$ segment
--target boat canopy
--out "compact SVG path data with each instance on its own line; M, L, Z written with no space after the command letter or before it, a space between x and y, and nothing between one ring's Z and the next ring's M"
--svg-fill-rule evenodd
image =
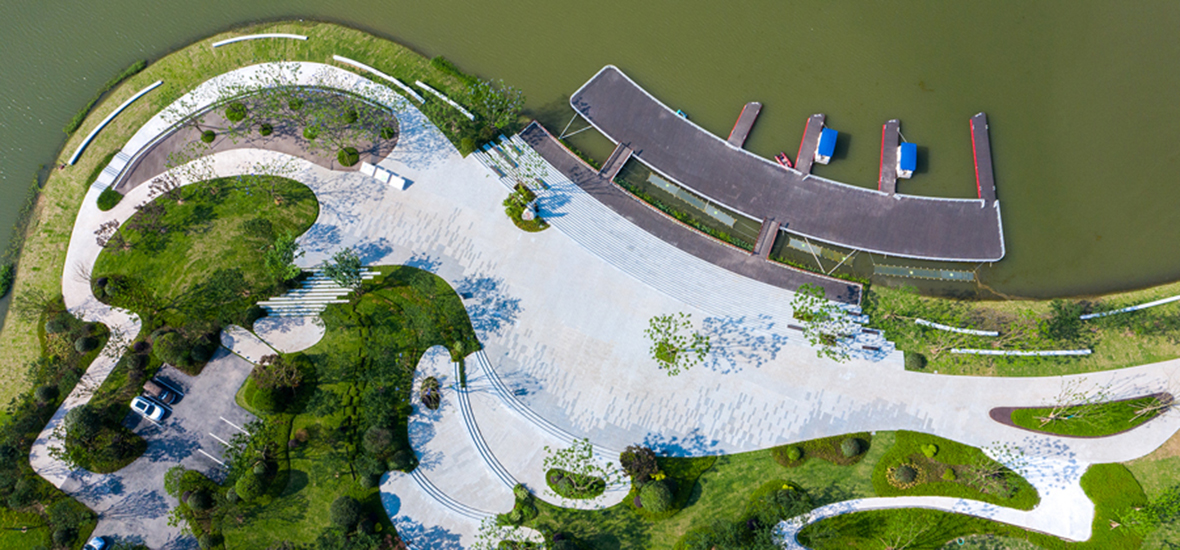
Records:
M908 171L913 172L916 168L917 151L916 144L907 142L900 145L899 150L898 168L902 171Z
M831 157L834 152L838 134L837 131L824 127L821 133L817 149L817 155L824 157Z

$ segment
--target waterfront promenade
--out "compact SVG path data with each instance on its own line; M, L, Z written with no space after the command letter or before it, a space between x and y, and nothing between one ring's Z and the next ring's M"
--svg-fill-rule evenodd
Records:
M973 122L972 138L976 154L980 199L946 199L894 194L839 183L809 174L814 144L804 143L797 161L798 170L784 169L773 161L759 157L712 134L666 107L615 67L608 65L571 96L570 103L577 113L613 142L628 144L638 160L694 192L755 220L777 218L786 232L846 248L901 257L950 261L997 261L1005 255L999 206L991 178L990 147L985 158L981 155L986 139L986 123ZM812 123L822 122L822 115L808 121L808 135L819 133Z

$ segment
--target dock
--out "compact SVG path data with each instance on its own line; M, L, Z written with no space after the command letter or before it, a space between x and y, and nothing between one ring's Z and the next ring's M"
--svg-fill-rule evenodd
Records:
M990 204L996 201L995 185L990 145L989 129L986 114L981 112L972 117L970 122L973 152L978 194L979 198Z
M800 146L796 156L795 168L805 176L809 174L814 161L815 152L818 146L819 139L824 126L825 119L825 115L821 114L814 114L808 119Z
M609 181L613 181L619 172L630 158L633 152L631 148L623 144L619 144L608 158L600 171L599 175Z
M739 148L743 147L763 105L759 102L749 102L743 108L727 140L729 144Z
M715 135L681 117L615 67L607 66L571 95L570 106L595 129L615 144L624 144L634 152L630 155L679 187L723 209L739 213L755 221L774 218L791 237L869 253L927 260L966 262L994 262L1005 256L999 202L995 201L985 120L980 114L972 122L981 199L960 199L884 193L875 189L846 184L810 174L826 118L821 114L808 118L795 169L786 169L774 161L733 146L722 136Z
M892 195L896 193L897 175L898 149L900 137L900 120L894 119L883 124L879 177L879 190Z
M773 218L765 218L762 223L758 238L753 251L753 254L764 259L769 259L769 255L777 238L781 224Z

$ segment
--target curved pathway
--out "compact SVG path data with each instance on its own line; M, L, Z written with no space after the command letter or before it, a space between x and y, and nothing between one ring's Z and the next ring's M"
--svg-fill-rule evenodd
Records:
M1037 509L1009 520L1019 525L1079 541L1088 538L1094 510L1077 483L1088 464L1129 460L1149 453L1180 428L1180 414L1170 413L1128 433L1098 440L1077 440L1028 433L990 421L987 412L994 407L1039 405L1060 392L1064 377L1014 379L940 376L903 371L899 362L858 358L841 365L817 358L807 345L787 345L789 292L770 287L759 290L762 304L731 309L715 297L750 293L743 282L722 278L694 297L676 288L702 288L694 258L677 256L674 247L648 239L643 232L571 193L548 196L542 206L559 230L522 234L501 212L505 189L474 159L461 159L442 135L415 110L401 110L399 147L380 164L412 182L403 192L361 174L336 172L280 153L243 149L218 153L210 158L211 170L224 177L248 172L259 162L278 159L295 164L293 178L309 186L322 204L318 221L299 241L308 253L299 262L312 267L344 246L354 247L366 264L408 264L434 271L459 290L485 351L488 370L517 403L562 432L590 439L601 448L618 449L639 441L678 456L748 451L799 440L857 431L908 429L927 432L975 446L1007 444L1023 452L1022 464L998 457L1028 478L1043 496ZM104 321L116 331L134 335L140 326L134 316L99 304L76 273L92 265L99 251L92 231L106 219L125 220L138 200L125 200L111 212L99 213L94 205L99 189L90 189L75 226L62 282L68 308L86 319ZM643 331L652 315L686 311L715 338L715 350L706 363L671 379L649 363ZM1114 398L1160 391L1180 367L1179 360L1080 377L1097 386L1110 383ZM82 388L98 387L115 361L99 359L85 375L92 385L80 384L35 446L31 458L37 471L69 492L71 475L44 453L64 412L90 398ZM529 480L537 447L498 448L491 426L481 424L489 449L515 479ZM476 421L483 414L541 427L511 402L473 392L470 403ZM406 505L421 487L382 493L389 511L422 521L430 504ZM669 263L636 277L636 254L614 253L643 242ZM486 511L508 511L512 496L501 480L473 492L450 496L478 511L485 508L467 501L492 487L505 487L508 499L489 501ZM324 77L365 80L338 69L306 63ZM594 232L584 217L592 213L599 228L594 253L580 241ZM435 485L469 473L459 470L429 480ZM395 102L405 102L386 88Z

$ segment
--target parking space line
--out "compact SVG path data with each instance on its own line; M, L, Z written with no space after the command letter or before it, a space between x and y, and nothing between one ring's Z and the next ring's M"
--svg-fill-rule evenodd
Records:
M214 434L210 432L209 435L224 445L228 446L231 444L220 438Z
M225 466L224 462L221 461L206 452L202 449L198 448L198 452L199 452L207 457L212 460L216 462L220 465L224 467Z
M250 433L233 423L223 417L218 416L220 417L219 418L236 429L243 433L249 434Z

